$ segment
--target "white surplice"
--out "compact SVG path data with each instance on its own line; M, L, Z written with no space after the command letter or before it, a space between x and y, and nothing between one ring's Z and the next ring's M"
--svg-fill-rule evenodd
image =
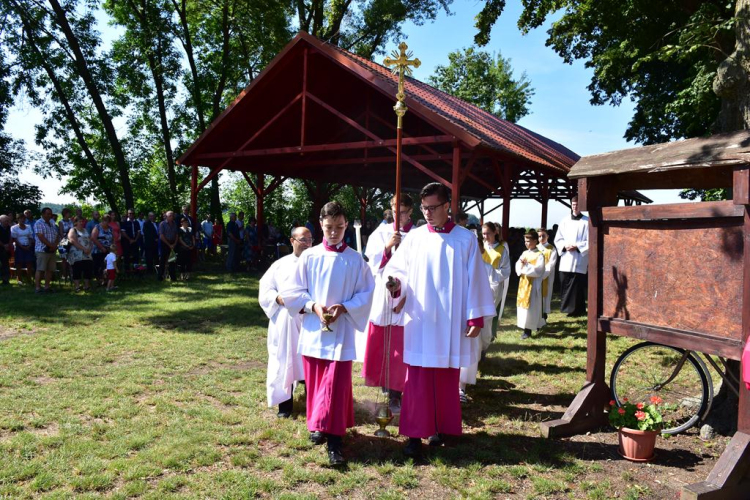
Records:
M559 271L564 272L574 272L582 274L587 274L588 258L588 224L589 218L583 214L579 220L575 220L569 215L560 222L554 241L555 246L559 255L560 262ZM577 250L569 252L564 249L568 246L576 246Z
M551 250L549 262L545 263L545 273L543 278L548 280L547 293L543 300L543 313L549 314L551 311L551 302L556 274L556 265L558 257L557 254L556 247L548 242L545 245L539 244L538 248L542 251L543 248Z
M523 329L537 330L546 324L542 316L542 280L545 273L545 263L544 256L537 249L525 251L516 263L515 270L519 277L523 275L533 279L532 284L529 308L517 307L517 326ZM528 261L525 265L520 261L525 257Z
M386 304L394 304L393 299L386 302L387 293L384 285L388 277L383 275L381 266L384 259L385 246L395 231L393 222L379 225L370 235L364 253L368 260L368 265L375 281L375 287L369 321L376 325L386 326ZM356 361L360 362L364 361L367 342L367 327L365 331L356 331ZM391 319L390 324L403 326L403 311L397 313L391 312ZM402 228L402 243L409 233ZM391 257L397 249L393 247ZM409 223L409 228L414 227Z
M289 311L300 311L310 301L326 306L341 304L348 310L329 326L333 332L325 332L317 315L313 313L304 314L297 351L302 355L321 359L339 361L352 361L356 358L355 339L355 330L363 331L366 327L371 305L374 282L371 272L360 254L348 246L343 252L327 251L322 243L304 252L300 257L296 271L281 294Z
M501 275L505 277L502 280L502 289L499 302L500 306L497 310L498 324L498 328L500 325L500 321L502 317L509 287L509 280L511 272L511 266L509 246L504 240L502 244L504 248L503 256L501 261L500 268L502 270ZM497 242L493 246L494 250L502 243ZM497 307L497 300L496 305Z
M465 337L468 320L493 316L495 312L493 299L475 235L467 229L455 225L450 232L431 232L428 224L411 231L408 237L388 263L382 273L401 280L401 293L405 294L404 361L407 365L435 368L458 368L471 365L479 358L476 340Z
M509 260L504 252L503 254L494 265L483 258L483 263L496 308L501 299L503 288L502 280L507 279L507 275L504 276L500 266L503 260ZM480 335L474 339L480 353L488 348L492 339L492 333L493 319L495 315L484 317L484 325L481 330ZM469 366L460 368L460 383L462 388L467 384L476 384L476 379L478 371L479 358ZM493 249L486 250L486 252L493 252L496 256L498 253ZM510 272L510 267L508 262L506 272Z
M274 262L262 277L259 284L259 303L264 312L269 319L267 345L268 354L267 387L267 397L269 407L274 406L286 401L292 397L293 383L300 380L304 380L304 370L301 356L297 352L299 335L302 319L300 312L292 313L275 301L284 282L292 276L296 270L298 259L293 253Z

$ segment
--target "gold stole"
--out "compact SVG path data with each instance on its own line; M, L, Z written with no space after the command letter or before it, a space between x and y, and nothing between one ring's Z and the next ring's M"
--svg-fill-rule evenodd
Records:
M543 246L546 249L541 252L544 256L546 266L549 262L551 257L551 252L553 251L553 247L549 244ZM543 298L547 296L548 289L548 285L549 277L543 279L542 286L542 296ZM554 272L554 270L551 271Z
M482 254L482 258L484 262L490 265L493 269L497 269L499 266L502 254L495 249L485 247L484 250L485 250Z
M533 282L535 278L524 275L520 275L519 284L517 295L517 306L526 309L530 309L530 301ZM528 250L522 254L521 258L525 258L531 264L535 264L541 253Z

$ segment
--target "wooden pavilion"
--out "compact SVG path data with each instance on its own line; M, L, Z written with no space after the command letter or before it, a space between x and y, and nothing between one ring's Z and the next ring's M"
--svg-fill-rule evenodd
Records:
M187 150L177 163L192 166L191 207L195 215L197 193L222 170L241 171L257 197L257 218L263 222L263 198L289 178L305 179L312 198L318 203L324 202L327 195L321 187L323 183L335 183L370 188L393 189L395 177L395 117L393 109L398 78L387 68L300 32ZM504 232L508 229L511 198L535 199L542 204L541 225L547 225L547 206L550 199L565 202L575 193L575 184L567 179L568 170L579 159L578 155L559 144L516 124L508 122L417 80L408 78L405 85L408 113L404 120L403 159L404 163L403 190L415 192L431 180L441 182L452 190L452 212L458 211L463 203L474 201L483 213L483 199L498 197L502 199ZM199 179L199 166L211 170L205 178ZM363 210L369 201L364 194L359 198Z

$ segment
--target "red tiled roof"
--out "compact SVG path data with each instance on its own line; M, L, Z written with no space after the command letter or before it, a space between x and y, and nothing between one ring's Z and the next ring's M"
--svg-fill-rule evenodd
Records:
M413 78L406 78L405 85L406 101L414 100L456 126L462 129L486 146L565 173L580 159L578 155L560 144L518 125L499 118L478 107ZM394 97L397 90L398 77L386 67L356 55L340 48L315 39L321 44L342 54L393 87Z

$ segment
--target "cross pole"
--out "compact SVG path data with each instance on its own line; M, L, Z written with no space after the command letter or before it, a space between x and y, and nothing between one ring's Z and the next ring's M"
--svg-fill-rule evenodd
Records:
M400 206L401 184L401 164L402 134L403 136L402 125L403 117L408 109L404 102L405 95L404 90L404 75L410 76L412 73L412 67L417 68L422 64L418 58L410 59L414 53L407 51L408 47L406 43L402 42L398 47L399 51L393 50L390 57L385 58L384 65L388 67L392 67L392 71L398 74L398 91L396 95L397 103L393 108L397 116L396 170L395 201L396 206L394 215L395 221L395 230L400 232Z

